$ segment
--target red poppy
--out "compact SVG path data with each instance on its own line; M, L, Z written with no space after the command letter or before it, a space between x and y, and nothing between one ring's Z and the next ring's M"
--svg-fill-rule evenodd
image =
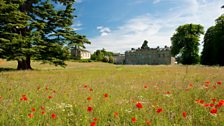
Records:
M87 98L88 102L89 101L93 99L90 97Z
M212 99L211 99L214 104L216 101L216 99L214 98Z
M105 98L109 96L108 95L106 92L104 95Z
M213 88L216 89L216 86L214 84Z
M96 122L91 122L90 126L96 126Z
M33 115L35 114L32 113L28 114L28 116L29 118L33 118L35 116Z
M220 100L218 104L215 106L218 107L224 106L224 100Z
M210 83L210 81L205 81L205 82L208 86Z
M92 107L88 107L87 110L88 112L92 112L93 108Z
M192 82L190 85L189 83L189 87L192 88L193 86Z
M56 118L56 114L53 113L51 116L51 118L55 119Z
M198 103L203 104L204 102L204 100L199 100L201 99L195 101Z
M158 113L162 112L164 110L161 108L159 108L155 111Z
M168 95L172 93L168 91L164 93L167 94L168 94Z
M114 117L117 117L118 116L118 112L114 112Z
M143 106L139 101L136 105L136 107L140 109L144 107Z
M49 99L53 98L53 96L48 96L48 100Z
M217 84L220 85L223 83L220 81L218 81Z
M148 86L146 85L144 85L144 88L148 88Z
M46 113L43 111L40 113L43 115Z
M91 89L90 87L89 91L93 91L92 87Z
M210 111L210 113L214 115L217 114L217 109L216 108L212 108Z
M87 85L84 85L84 88L87 88Z
M136 122L136 118L134 116L132 119L132 123L135 123Z
M37 110L34 108L30 109L34 112Z
M146 123L147 125L151 125L151 122L147 120Z
M21 95L23 96L19 99L22 101L27 101L29 99L25 96L27 95Z
M187 114L184 110L184 112L182 114L185 119L187 115Z
M94 121L96 122L98 119L97 118L93 118Z

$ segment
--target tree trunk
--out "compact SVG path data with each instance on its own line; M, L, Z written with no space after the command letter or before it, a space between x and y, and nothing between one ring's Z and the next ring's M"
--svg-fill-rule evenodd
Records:
M17 69L18 70L32 70L30 59L30 56L27 56L25 60L23 60L25 59L16 61L18 62Z

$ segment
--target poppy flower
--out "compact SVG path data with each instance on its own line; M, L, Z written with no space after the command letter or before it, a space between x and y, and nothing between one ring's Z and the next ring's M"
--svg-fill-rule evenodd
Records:
M214 115L217 114L217 109L216 108L212 108L210 111L210 113Z
M189 83L189 87L192 88L193 86L192 82L190 85Z
M114 117L117 117L118 116L118 112L114 112Z
M93 91L92 87L91 89L90 87L89 91Z
M160 113L164 110L162 108L158 108L156 111L158 113Z
M109 96L108 95L106 92L104 95L105 98Z
M87 88L87 85L84 85L84 88Z
M168 92L166 92L164 93L168 95L172 93L170 91L166 91Z
M29 118L33 118L35 116L33 115L35 114L32 113L28 114L28 116Z
M34 108L30 109L34 112L37 110Z
M88 112L92 112L93 108L92 107L88 107L87 110Z
M223 83L220 81L218 81L217 84L220 85Z
M184 110L184 112L182 114L185 119L187 115L187 114Z
M90 97L87 98L88 102L89 101L93 99Z
M214 98L212 99L211 99L214 104L216 101L216 99Z
M136 122L136 118L134 116L132 119L132 123L135 123Z
M144 107L143 106L139 101L136 105L136 107L140 109Z
M224 106L224 100L220 100L218 104L215 106L218 107Z
M147 120L146 123L147 125L151 125L151 122Z
M51 116L52 119L55 119L56 118L56 114L53 113Z
M148 86L146 85L144 85L144 88L148 88Z
M204 102L204 100L199 100L201 99L197 100L196 99L196 103L198 103L203 104Z
M96 126L96 122L91 122L90 126Z
M210 83L210 81L205 81L205 84L209 85Z
M52 99L54 97L52 96L48 96L48 99Z
M96 122L98 119L97 118L93 118L94 121Z
M25 96L27 95L21 95L23 96L19 99L22 101L27 101L29 99Z

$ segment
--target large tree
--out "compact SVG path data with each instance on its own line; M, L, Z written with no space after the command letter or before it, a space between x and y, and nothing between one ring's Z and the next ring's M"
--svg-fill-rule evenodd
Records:
M0 0L0 57L9 60L17 60L18 64L17 69L20 70L32 69L31 64L30 65L31 60L39 60L45 62L52 63L56 65L65 65L64 60L66 60L69 54L68 45L74 45L83 46L83 43L89 43L89 41L83 36L76 34L74 30L71 27L73 23L75 17L73 13L75 9L74 6L75 0Z
M224 50L224 14L217 19L216 20L216 25L209 28L206 33L204 39L204 47L202 53L201 59L201 63L204 65L217 65L224 66L224 56L223 58Z
M195 24L187 24L180 26L176 29L176 33L171 37L172 46L171 50L171 54L179 59L180 59L180 63L185 64L197 64L199 61L199 39L201 34L204 34L204 30L203 26Z
M217 57L216 52L217 54L216 50L217 51L215 47L216 47L215 38L216 30L214 26L211 27L207 30L205 34L203 44L204 42L203 49L201 55L201 64L206 65L212 65L217 64Z

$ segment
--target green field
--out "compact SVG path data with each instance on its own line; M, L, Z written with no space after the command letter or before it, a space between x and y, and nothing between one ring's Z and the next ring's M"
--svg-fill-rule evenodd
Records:
M134 66L116 65L101 63L89 63L67 62L68 66L64 68L33 62L31 66L35 69L31 71L16 71L16 62L10 62L0 61L0 126L31 126L35 125L48 126L64 126L68 125L75 126L87 126L91 125L104 126L130 126L128 125L138 126L144 125L163 126L224 126L224 83L224 68L220 67L191 66L173 65L167 66L163 65L155 66L150 66L146 65L140 66ZM136 103L139 103L137 108Z

